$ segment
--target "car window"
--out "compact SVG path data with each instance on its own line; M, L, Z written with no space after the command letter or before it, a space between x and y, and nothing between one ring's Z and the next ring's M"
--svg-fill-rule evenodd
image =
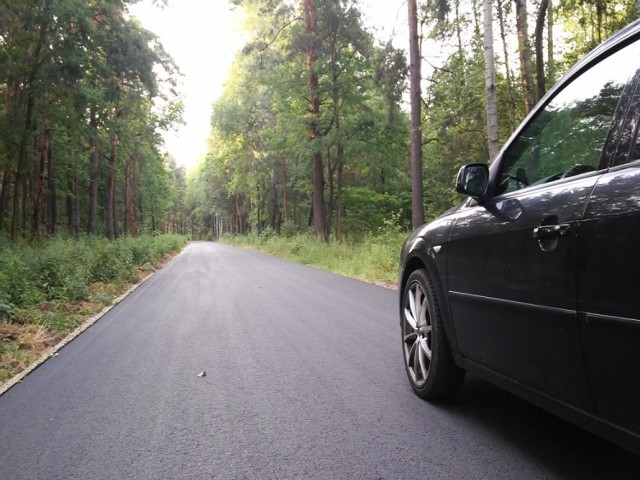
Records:
M596 170L615 110L625 86L639 66L640 42L635 42L604 59L591 67L565 86L551 100L528 124L511 144L503 157L501 174L496 194L500 194L529 187Z

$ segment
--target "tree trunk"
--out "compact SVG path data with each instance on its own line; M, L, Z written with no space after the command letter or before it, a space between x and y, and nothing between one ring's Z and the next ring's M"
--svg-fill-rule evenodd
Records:
M115 237L115 184L116 176L117 154L119 139L117 133L112 133L111 138L111 146L109 164L109 174L107 194L106 205L106 235L109 240L113 240Z
M282 157L281 161L282 181L283 186L282 190L283 196L283 221L286 222L288 221L288 199L287 176L287 165L286 158Z
M536 75L536 81L537 91L536 102L542 98L546 92L545 82L544 55L543 41L545 18L548 8L549 0L541 0L536 21L535 34Z
M485 77L486 109L488 144L489 158L490 164L495 159L499 151L498 117L497 108L497 101L495 79L495 59L493 47L492 8L492 0L484 0L484 43Z
M49 15L48 15L51 4L51 0L46 0L44 7L44 11L42 17L43 21L39 23L39 37L32 57L27 60L34 60L28 76L24 85L23 92L27 92L27 106L25 115L24 128L21 137L17 161L17 168L14 189L13 209L11 225L11 236L12 240L16 240L20 232L19 229L20 213L22 209L22 223L25 224L26 220L26 183L25 174L27 167L27 149L28 139L32 132L32 118L34 106L33 85L36 79L38 71L42 64L40 57L40 53L45 46L48 27ZM22 205L20 205L20 197L22 197ZM18 109L16 108L15 114L18 115Z
M505 28L504 13L502 0L498 0L497 9L497 13L498 17L504 57L505 61L506 81L506 91L511 131L514 131L516 127L516 109L513 91L513 78L509 61L509 50L507 44L507 40Z
M410 55L410 94L411 116L411 163L412 185L412 224L415 229L424 223L424 217L422 151L421 108L421 56L418 29L417 4L416 0L408 0L408 12Z
M555 83L556 70L555 66L554 51L554 42L553 38L554 26L554 15L553 2L550 0L548 0L547 25L547 74L549 81L551 85Z
M9 182L11 174L11 169L9 165L7 165L4 170L2 180L1 188L0 193L0 231L4 230L4 225L7 203L8 196L9 190Z
M277 231L278 205L278 199L277 176L276 165L274 164L271 174L271 182L270 215L270 226L273 231Z
M465 81L464 76L465 69L464 66L465 57L464 54L464 50L462 41L461 24L462 21L460 17L460 0L454 0L455 16L455 27L456 33L458 54L460 63L461 70L463 74L460 80L463 85Z
M31 229L31 233L34 237L38 237L40 233L40 227L42 215L44 191L46 176L47 161L49 156L49 150L51 131L46 125L49 119L45 118L45 129L40 142L38 167L36 175L36 179L33 207L33 211Z
M125 234L129 234L133 236L136 236L138 232L138 228L135 216L135 193L134 174L135 162L132 153L126 156L125 169L125 220L124 224L125 228Z
M16 173L14 189L13 210L11 226L11 238L15 241L20 233L20 228L21 196L22 198L22 217L24 221L24 210L26 207L26 187L25 172L27 165L27 150L28 138L32 128L32 115L34 103L33 96L29 92L25 121L25 128L20 143L18 154L18 164Z
M91 154L90 159L90 189L88 221L87 231L88 235L92 235L96 233L97 217L98 178L99 172L99 157L97 135L97 117L96 108L92 106L90 113L90 126L91 130L90 149Z
M474 34L474 38L478 39L481 38L480 19L480 15L478 5L478 0L472 0L472 12L473 16Z
M319 144L319 140L321 135L319 127L320 103L318 96L319 83L318 74L314 67L317 51L318 34L317 19L317 11L313 0L304 0L305 30L307 34L307 47L306 51L307 61L308 82L310 91L310 106L313 119L310 128L310 139L313 151L312 160L313 212L313 223L316 236L326 240L325 229L324 187L325 185L322 155Z
M596 39L598 44L602 42L603 38L602 32L603 22L603 7L604 9L603 3L605 2L597 1L595 2L596 12L596 19L597 17L596 26L596 32L597 34Z
M57 198L57 187L56 170L54 161L56 161L49 146L48 153L48 175L47 196L48 224L48 235L55 235L57 232L58 215Z
M338 180L337 190L336 213L336 229L335 227L336 240L340 241L342 238L343 205L344 174L344 165L341 160L338 166L337 180Z
M256 184L256 189L257 216L257 228L258 232L262 231L264 226L263 212L265 212L264 201L264 194L261 194L260 184ZM249 196L249 212L252 212L254 208L252 196ZM262 181L262 192L266 189Z
M325 232L325 236L328 240L330 238L330 234L333 224L334 201L335 189L334 174L336 163L332 159L329 151L328 150L326 155L328 168L327 172L328 186L328 202L327 206Z
M67 197L67 209L69 233L74 236L78 236L79 234L80 223L79 218L79 197L78 199L79 192L77 176L74 175L69 181L69 191Z
M516 24L518 40L518 46L521 68L521 78L524 95L524 112L526 116L531 110L535 102L533 86L533 80L531 60L531 53L529 43L527 17L526 0L514 0L516 8Z

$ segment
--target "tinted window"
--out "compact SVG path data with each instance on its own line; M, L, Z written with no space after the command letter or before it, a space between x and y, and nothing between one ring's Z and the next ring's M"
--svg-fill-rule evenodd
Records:
M611 55L590 68L564 87L528 124L504 154L501 178L497 193L503 193L549 182L597 169L602 151L616 107L625 86L637 69L640 50L640 42L636 42Z

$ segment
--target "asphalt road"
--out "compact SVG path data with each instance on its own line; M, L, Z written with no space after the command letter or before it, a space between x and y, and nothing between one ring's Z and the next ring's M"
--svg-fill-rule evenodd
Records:
M640 459L479 380L468 377L456 401L446 405L430 405L413 395L403 369L395 292L260 254L213 243L195 243L94 325L0 399L0 479L353 479L585 479L640 478Z

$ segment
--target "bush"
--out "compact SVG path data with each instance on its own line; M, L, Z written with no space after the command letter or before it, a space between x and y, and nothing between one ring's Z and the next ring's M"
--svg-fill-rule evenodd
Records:
M89 269L86 259L92 254L89 246L83 241L68 239L64 240L44 242L41 246L30 246L30 254L26 259L29 269L38 289L43 296L45 300L53 300L62 299L71 301L86 298L88 291Z
M135 274L132 250L126 246L126 239L120 239L111 241L101 238L92 240L93 254L93 261L91 265L91 282L115 283L135 280Z
M44 298L37 286L37 282L23 258L29 258L28 252L21 251L15 252L9 250L4 252L0 257L0 298L5 305L6 310L12 309L16 306L31 305L41 302Z
M102 238L80 239L59 237L5 247L0 258L0 318L10 319L17 308L32 307L44 301L60 300L67 301L83 300L88 298L90 285L95 282L110 283L123 283L137 281L136 266L155 262L168 252L180 250L186 243L186 239L178 235L145 236L122 238L112 241Z

